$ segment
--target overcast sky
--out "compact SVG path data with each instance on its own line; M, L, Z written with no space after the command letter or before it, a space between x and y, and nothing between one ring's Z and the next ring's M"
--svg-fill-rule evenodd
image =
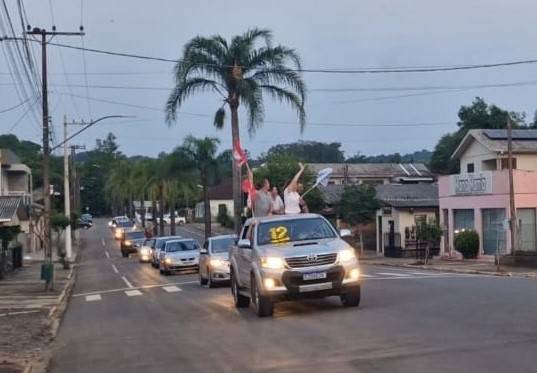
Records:
M459 65L489 63L537 58L537 52L533 50L537 34L536 22L537 4L530 0L455 0L447 1L413 0L253 1L113 0L85 0L83 4L84 43L86 47L169 58L179 58L184 44L195 35L220 34L227 38L255 26L273 30L275 42L295 48L302 57L305 68L340 68ZM297 121L291 109L266 98L266 124L251 139L242 128L242 144L255 155L267 150L271 145L299 140L313 140L342 143L346 155L406 152L433 148L441 135L455 129L458 109L478 95L506 109L526 112L531 119L537 106L536 64L467 71L427 73L344 75L305 73L304 78L309 90L306 109L309 124L301 135L298 124L276 124L269 121ZM85 53L85 63L89 88L85 88L84 59L82 52L49 46L50 106L57 142L63 135L62 123L64 114L71 120L87 119L113 114L135 115L137 119L130 121L103 122L79 137L75 143L93 147L96 139L112 131L117 137L122 151L128 155L141 154L154 156L163 151L168 152L181 143L185 135L216 136L222 140L222 149L231 146L229 121L224 131L215 131L210 117L180 115L178 123L169 129L164 123L162 109L169 92L165 90L133 90L101 89L93 86L104 85L167 88L172 86L172 64ZM81 17L81 1L75 0L23 0L31 26L51 28L53 21L59 31L78 31ZM0 112L21 102L10 77L5 55L0 55ZM187 101L181 111L212 115L222 102L216 95L203 94ZM41 136L39 128L40 107L37 103L34 115L25 116L12 132L22 138L38 142ZM0 115L1 133L6 133L27 110L28 104ZM467 86L518 82L536 82L522 86L505 88L467 89L446 91L445 86ZM6 0L15 28L21 30L16 0ZM330 93L314 91L326 88L357 88L371 91ZM56 37L56 42L81 46L81 37ZM430 123L426 126L393 128L381 125ZM425 91L397 89L424 86L441 88ZM94 100L106 100L148 107L138 108ZM374 123L375 127L349 126Z

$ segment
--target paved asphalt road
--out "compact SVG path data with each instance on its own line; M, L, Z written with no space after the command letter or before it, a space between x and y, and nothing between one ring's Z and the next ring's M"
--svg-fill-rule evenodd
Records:
M148 264L139 264L136 257L121 259L118 245L103 224L87 232L89 245L83 252L76 285L56 341L50 372L88 372L332 372L452 372L456 373L473 372L537 372L537 284L534 280L413 271L363 265L364 278L362 302L360 308L344 309L337 298L277 304L273 319L258 319L251 309L235 310L228 287L215 289L201 288L197 282L197 275L162 276ZM178 234L202 239L197 231L186 225Z

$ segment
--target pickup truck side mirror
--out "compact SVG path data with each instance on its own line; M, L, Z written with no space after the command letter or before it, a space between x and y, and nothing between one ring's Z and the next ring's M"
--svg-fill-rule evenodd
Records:
M350 229L341 229L340 231L340 235L343 239L343 237L348 237L352 236L352 233Z
M207 248L200 248L200 254L208 254L208 252Z
M251 241L248 239L239 239L237 245L238 247L244 249L250 249L252 248Z

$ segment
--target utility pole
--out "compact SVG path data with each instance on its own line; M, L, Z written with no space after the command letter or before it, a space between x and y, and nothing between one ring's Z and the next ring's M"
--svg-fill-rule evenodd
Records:
M49 32L44 29L35 28L25 33L29 35L41 36L42 60L42 97L43 127L42 132L43 140L43 187L44 209L44 227L43 238L45 258L45 265L43 268L43 278L46 282L46 287L49 291L53 289L53 266L51 240L51 228L50 224L51 210L50 185L50 168L49 127L48 98L47 65L47 36L53 37L59 35L67 36L71 35L83 36L84 32L57 32L55 26L53 26L53 31Z
M69 165L68 142L64 141L64 206L65 215L71 222L70 192ZM71 227L70 223L65 230L65 251L66 255L65 259L68 263L70 261L72 254L72 244ZM67 138L67 118L64 114L64 140Z
M72 206L75 211L78 211L80 207L80 185L78 173L77 173L75 164L76 154L76 150L84 150L87 148L83 145L70 145L71 153L71 168L73 191ZM74 122L71 124L79 124Z
M509 191L510 213L510 223L509 225L510 233L511 255L515 255L516 244L517 240L517 225L516 210L514 192L513 167L512 144L512 122L509 116L507 118L507 129L508 151L508 162L509 184Z

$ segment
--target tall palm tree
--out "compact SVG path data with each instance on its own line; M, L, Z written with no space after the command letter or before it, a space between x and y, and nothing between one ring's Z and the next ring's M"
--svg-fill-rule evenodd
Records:
M255 28L233 38L229 41L219 35L208 37L197 36L185 45L182 57L175 66L175 86L166 103L167 123L172 124L177 118L177 111L188 97L198 92L211 91L223 96L223 104L216 112L213 123L218 129L223 128L227 105L231 114L231 128L233 144L239 139L239 124L238 109L242 102L248 114L248 129L251 136L262 123L264 118L263 94L267 94L275 99L288 104L297 112L301 131L305 124L305 112L304 107L306 88L300 74L301 64L299 56L295 50L280 45L272 46L272 33L268 30ZM235 229L239 230L241 209L240 170L233 165L233 188Z
M208 193L208 189L209 183L216 171L217 163L215 157L219 143L220 143L219 139L210 137L200 138L196 138L192 136L187 136L184 141L182 146L175 151L183 156L190 163L192 168L198 169L203 192L204 210L205 236L206 239L211 236L211 222L210 203Z

